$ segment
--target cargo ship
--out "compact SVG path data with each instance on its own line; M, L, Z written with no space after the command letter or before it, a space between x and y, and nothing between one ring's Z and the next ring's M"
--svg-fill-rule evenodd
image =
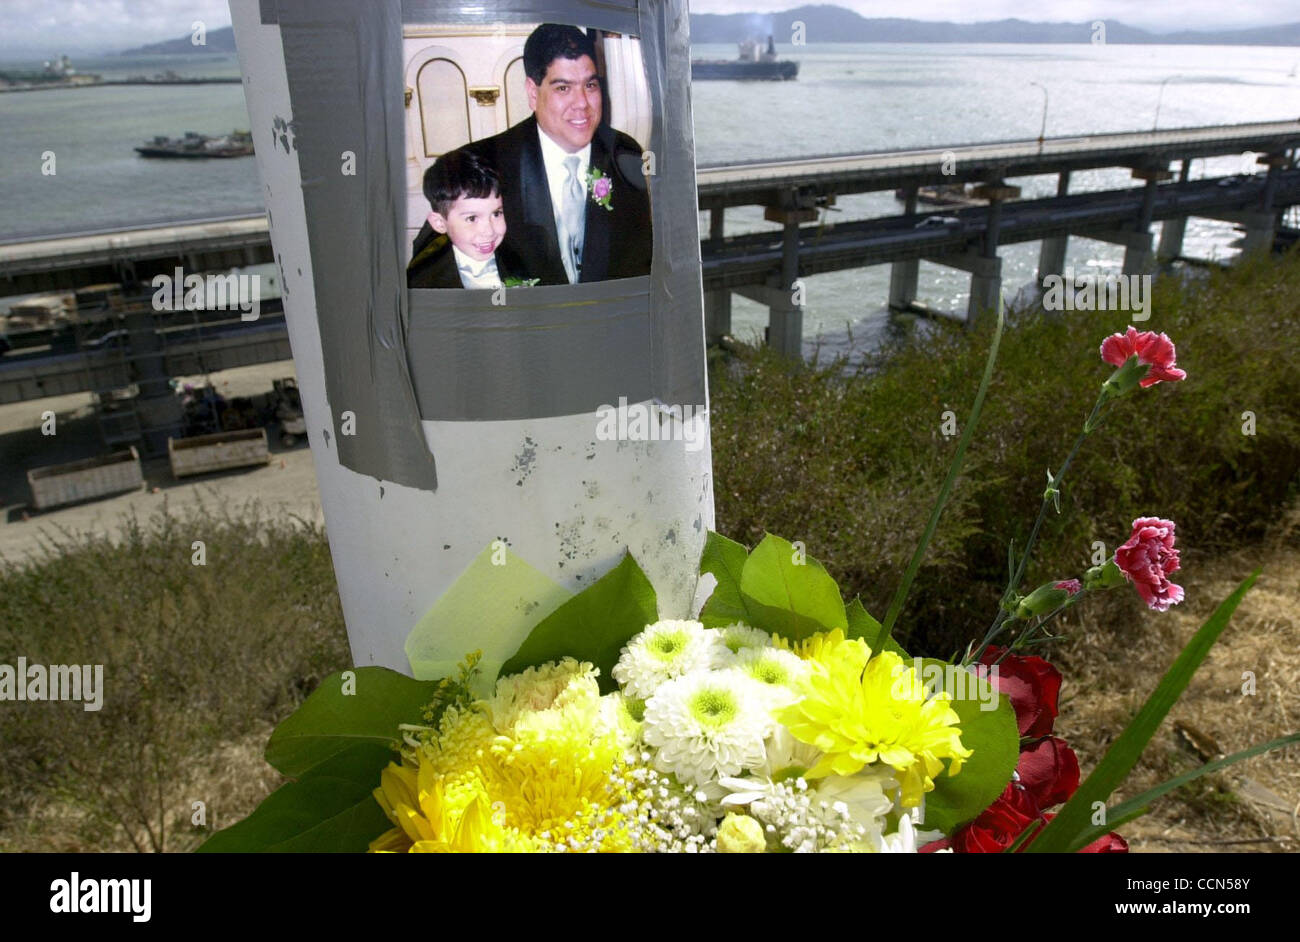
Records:
M251 135L248 131L235 131L228 135L213 137L188 131L183 138L154 137L152 141L134 149L142 156L147 157L199 159L203 158L230 158L252 155L254 151Z
M739 44L737 60L715 60L693 59L691 72L693 80L791 80L798 76L799 63L792 60L778 60L773 38L769 35L766 51L762 51L759 43L750 38Z

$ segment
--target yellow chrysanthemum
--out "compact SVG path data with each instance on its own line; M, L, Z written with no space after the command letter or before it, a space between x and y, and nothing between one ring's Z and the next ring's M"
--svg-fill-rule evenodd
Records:
M818 660L827 646L844 641L844 634L842 630L836 629L830 632L817 633L798 641L794 641L779 635L772 635L772 646L779 649L790 651L805 661Z
M397 827L372 844L372 850L430 850L596 849L606 851L629 850L630 844L618 807L626 798L610 779L624 752L623 738L603 719L595 669L589 664L567 659L500 680L493 697L465 710L447 709L435 735L407 754L402 765L389 766L376 798Z
M565 658L498 680L494 697L482 702L483 709L498 734L513 737L527 729L541 732L559 722L585 724L588 729L593 728L599 708L600 691L596 679L598 672L591 663Z
M918 805L924 792L934 789L933 778L943 770L943 759L950 759L949 774L957 774L971 751L961 745L958 715L948 705L951 698L945 692L927 699L924 684L896 653L885 651L872 659L870 648L861 639L846 639L838 629L801 642L812 673L798 685L803 699L772 714L797 739L818 748L824 754L805 777L818 778L833 774L851 776L869 764L883 762L896 770L902 787L901 804L911 807Z
M395 827L371 843L371 852L520 852L532 849L531 842L513 829L506 827L494 813L482 787L449 787L446 777L435 773L431 763L417 759L413 767L407 759L400 765L391 762L381 775L381 784L373 794Z

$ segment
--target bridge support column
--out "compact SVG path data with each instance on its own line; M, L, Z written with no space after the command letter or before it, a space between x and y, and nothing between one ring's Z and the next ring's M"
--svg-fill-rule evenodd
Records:
M967 326L973 326L988 315L996 312L1001 290L1001 259L995 255L991 257L981 257L972 271L967 316Z
M1001 287L1001 259L995 255L990 258L978 251L970 250L962 254L926 257L926 261L971 273L970 297L966 318L967 326L976 325L986 314L996 311Z
M1147 271L1150 266L1152 254L1152 236L1148 230L1132 233L1135 238L1125 243L1126 247L1122 270L1123 275L1136 275Z
M1041 296L1043 292L1043 279L1049 275L1062 275L1064 270L1068 246L1068 235L1044 238L1041 244L1036 285L1037 293ZM1058 178L1057 197L1062 197L1068 195L1070 171L1060 171Z
M972 195L989 201L989 213L981 252L970 269L972 275L967 313L967 327L975 326L997 310L1001 289L1001 260L997 254L1004 200L1017 198L1021 191L1019 187L1006 185L1001 180L975 187L972 191Z
M782 266L779 284L770 294L767 340L769 346L782 355L792 358L802 358L803 293L796 284L799 276L799 245L800 223L816 221L818 214L815 209L802 206L798 191L791 191L780 207L766 207L765 219L783 224Z
M731 293L729 289L719 289L704 292L704 303L706 342L715 343L732 331L732 316ZM719 206L710 210L710 239L719 242L724 238L724 207Z
M1143 268L1130 269L1130 263L1136 264L1138 259L1150 260L1152 235L1146 231L1141 232L1130 229L1111 229L1109 230L1092 230L1080 233L1086 237L1125 247L1125 259L1122 273L1126 275L1143 273Z
M1182 245L1185 234L1187 222L1186 215L1167 219L1163 222L1161 234L1157 250L1157 263L1170 263L1177 260L1182 255ZM1179 183L1188 183L1190 172L1191 160L1185 157L1181 162L1181 167L1179 175Z
M1127 241L1122 271L1123 275L1136 275L1146 272L1150 269L1152 260L1152 239L1150 228L1153 219L1156 191L1159 183L1172 177L1167 169L1160 167L1145 167L1132 169L1132 177L1146 181L1139 217L1133 234L1140 237Z
M1241 214L1241 220L1245 227L1245 233L1241 245L1242 253L1246 254L1259 250L1268 250L1273 244L1276 232L1277 216L1276 212L1254 212Z
M915 305L919 280L919 260L913 259L891 263L891 269L888 305L891 311L907 311Z
M1261 200L1259 211L1244 214L1245 236L1242 246L1243 254L1260 249L1269 249L1273 244L1278 222L1278 214L1273 205L1280 180L1281 169L1288 164L1284 154L1271 154L1261 158L1258 162L1268 167L1265 190Z
M888 305L891 311L901 311L908 310L915 304L919 278L919 259L912 259L892 263L891 267ZM904 216L912 216L916 215L918 187L912 186L907 189Z

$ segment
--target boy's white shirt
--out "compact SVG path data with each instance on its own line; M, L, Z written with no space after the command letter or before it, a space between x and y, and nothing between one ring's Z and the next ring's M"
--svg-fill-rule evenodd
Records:
M495 255L485 262L477 261L466 254L453 244L452 247L460 279L464 288L471 289L494 289L504 287L498 271Z

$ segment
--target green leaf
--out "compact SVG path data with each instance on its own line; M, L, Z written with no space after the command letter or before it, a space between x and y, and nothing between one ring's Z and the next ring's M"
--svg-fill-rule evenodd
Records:
M1074 852L1090 842L1082 839L1091 832L1094 803L1105 803L1126 778L1169 711L1181 695L1212 646L1227 625L1233 613L1259 576L1261 570L1256 570L1219 606L1188 643L1134 718L1092 772L1058 814L1026 850L1031 853Z
M750 555L743 567L741 579L741 595L752 618L749 624L793 640L800 640L818 632L847 628L847 616L838 586L817 560L795 549L790 542L768 533Z
M907 660L910 655L891 637L886 637L881 641L882 624L868 613L859 598L856 598L845 607L848 626L845 633L847 638L860 638L866 641L874 654L882 650L892 652Z
M326 678L299 708L276 728L269 740L265 755L269 763L289 778L299 778L323 762L359 744L385 746L396 741L399 735L398 726L403 723L420 723L424 706L430 702L438 685L437 681L418 681L383 667L360 667L353 669L356 681L345 687L341 671ZM354 689L355 693L344 693L345 689Z
M859 598L856 598L845 607L847 623L847 628L845 633L847 638L860 638L866 641L875 653L877 648L872 646L882 625L868 613Z
M1300 731L1249 748L1203 765L1188 772L1170 779L1106 811L1107 823L1103 825L1088 825L1071 843L1071 850L1077 850L1089 844L1125 823L1147 812L1151 803L1169 792L1205 775L1268 751L1300 742Z
M517 653L502 666L499 676L504 676L568 656L594 664L600 671L599 681L602 692L607 693L618 688L611 675L622 648L633 636L658 619L656 594L648 579L629 553L608 573L562 605L534 628Z
M383 768L397 757L390 749L370 743L357 744L321 763L300 781L283 785L264 800L250 816L210 837L196 852L207 853L298 852L351 853L367 851L369 843L392 826L373 796Z
M947 834L976 817L1001 794L1010 780L1019 760L1020 740L1015 714L1007 697L996 693L986 680L961 668L933 659L923 659L921 679L929 686L946 691L954 697L950 705L960 718L962 744L973 753L955 777L944 773L935 778L935 788L925 796L925 827L942 829Z
M749 553L744 546L710 530L700 561L700 574L709 573L715 576L718 584L701 610L699 620L707 627L724 627L738 621L752 624L751 617L741 593L741 574Z

